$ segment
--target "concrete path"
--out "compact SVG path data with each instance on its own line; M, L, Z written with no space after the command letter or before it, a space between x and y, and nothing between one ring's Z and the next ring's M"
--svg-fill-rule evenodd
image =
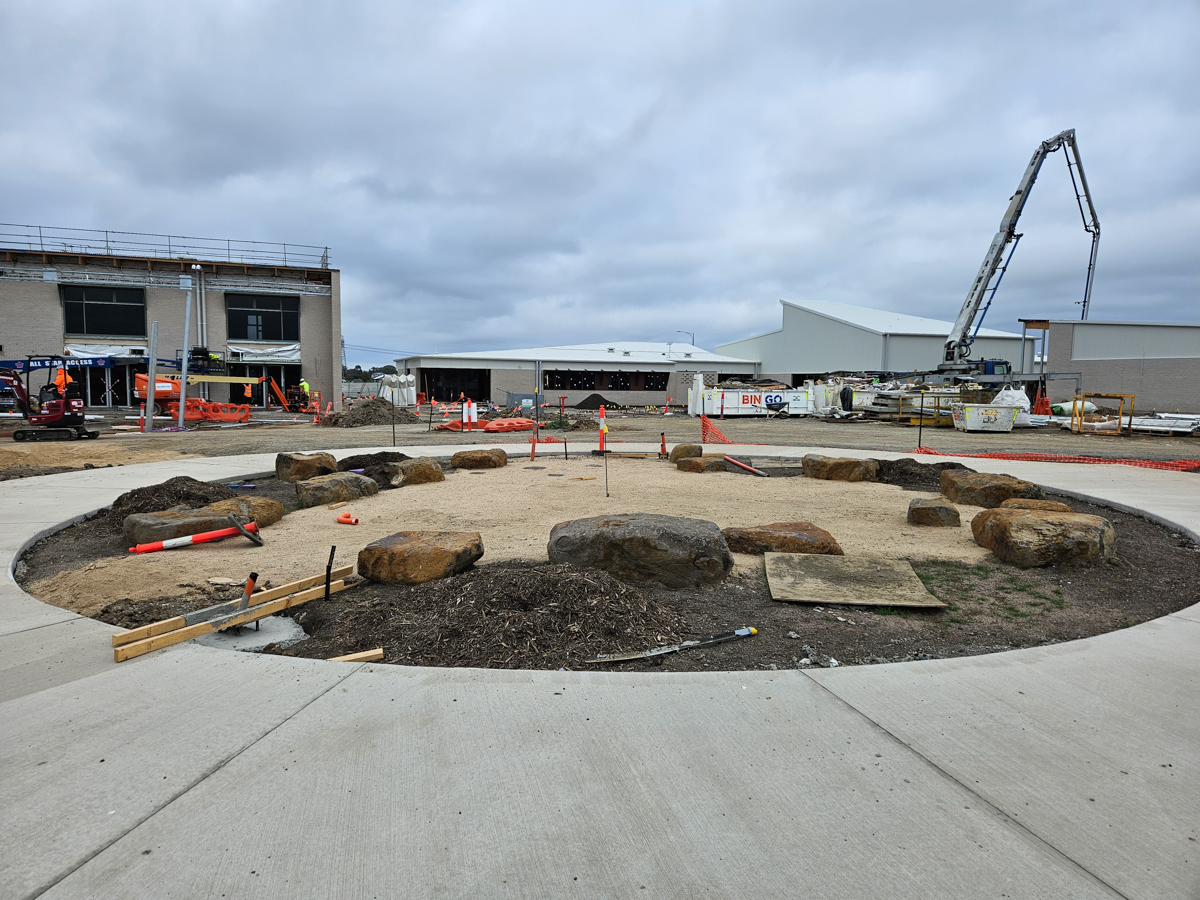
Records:
M21 592L7 575L0 588L0 897L727 897L1082 897L1200 897L1200 616L1197 607L1120 632L1050 647L972 658L829 670L663 675L427 669L259 657L186 644L117 665L112 663L109 626L44 605ZM98 470L0 483L0 557L10 562L40 533L108 504L123 490L185 473L206 480L271 470L274 456L260 455ZM1014 473L1059 490L1146 511L1200 539L1200 476L1129 468L971 460L973 468ZM801 456L809 449L746 447L747 456ZM402 448L411 455L461 448Z

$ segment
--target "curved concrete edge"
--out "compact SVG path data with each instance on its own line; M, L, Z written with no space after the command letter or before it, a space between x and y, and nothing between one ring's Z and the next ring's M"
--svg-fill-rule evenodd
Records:
M0 742L0 807L17 838L0 850L0 892L7 896L155 895L165 883L193 896L277 896L304 882L314 895L469 893L543 897L582 890L589 896L650 891L776 896L815 881L825 896L962 897L1005 890L1011 896L1184 897L1197 887L1194 809L1200 808L1198 606L1098 638L981 657L806 672L743 672L685 675L422 669L292 660L267 675L274 659L185 646L94 672L62 670L59 682L0 705L7 728ZM22 642L37 634L70 659L72 636L102 625L67 613L73 621L2 637ZM250 457L205 466L214 479L270 469ZM157 480L186 461L138 466L141 483ZM9 581L0 591L40 605ZM1124 504L1133 479L1121 478L1116 493ZM1192 534L1195 527L1139 507ZM781 447L787 459L810 450Z

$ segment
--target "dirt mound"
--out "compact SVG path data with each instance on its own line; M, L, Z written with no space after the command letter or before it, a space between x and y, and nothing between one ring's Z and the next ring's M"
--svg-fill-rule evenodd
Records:
M875 460L879 466L877 482L894 485L906 490L940 492L940 473L947 469L975 471L964 465L957 462L921 463L909 458L903 458L896 460Z
M356 427L373 425L402 424L416 424L421 421L410 409L395 406L379 397L356 402L349 411L334 413L323 418L320 424L326 427Z
M613 403L597 393L593 393L574 405L572 408L588 410L598 410L602 404L607 407L613 406Z
M239 496L238 492L220 484L201 482L188 476L177 476L159 484L139 488L120 495L107 513L101 513L108 519L111 528L120 531L124 517L137 513L163 511L182 504L189 508L199 508L217 501Z
M680 616L664 604L647 599L641 590L599 571L568 565L512 561L480 567L454 577L414 586L372 584L297 608L295 618L313 638L281 652L285 655L323 658L383 646L386 662L410 665L553 669L576 666L597 653L644 649L679 640Z
M363 454L347 457L339 461L338 470L342 472L361 469L363 475L374 480L381 489L389 489L391 485L391 478L386 474L385 469L386 464L411 459L408 455L394 451L384 451L372 454Z

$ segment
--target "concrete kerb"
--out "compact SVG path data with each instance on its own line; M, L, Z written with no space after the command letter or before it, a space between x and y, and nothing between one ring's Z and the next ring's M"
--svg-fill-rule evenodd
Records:
M887 891L894 897L979 895L996 887L998 872L977 861L977 870L964 854L974 850L974 844L957 845L952 834L978 834L981 847L986 844L1006 859L1015 873L1029 870L1008 885L1029 896L1173 896L1176 889L1189 883L1188 848L1157 850L1151 845L1162 843L1154 833L1133 842L1124 853L1137 864L1128 871L1106 868L1103 812L1092 806L1092 818L1077 816L1074 822L1046 814L1045 818L1027 824L1027 775L1061 786L1064 796L1083 789L1086 757L1100 740L1109 759L1139 775L1146 759L1174 759L1181 778L1188 779L1196 749L1180 737L1178 721L1198 720L1195 696L1186 689L1189 677L1195 683L1194 656L1185 652L1178 629L1188 631L1200 622L1200 606L1120 632L1033 650L1020 650L983 657L799 673L713 673L700 677L622 675L609 673L508 672L495 670L429 670L346 662L335 667L321 661L293 661L298 672L337 672L340 688L336 697L331 690L289 713L285 704L276 731L269 731L255 750L238 750L216 769L207 770L186 791L164 794L152 818L122 810L115 819L108 819L109 837L93 845L80 842L77 853L45 860L49 869L11 895L34 896L27 888L54 885L54 896L83 896L101 889L136 894L140 890L153 892L163 878L189 883L205 896L228 891L268 896L267 884L284 889L288 882L276 870L259 882L229 866L206 865L201 859L229 852L226 847L245 844L252 833L262 836L254 825L264 797L271 795L262 768L254 764L258 755L267 761L280 753L299 757L302 765L313 765L332 736L341 730L357 730L365 723L338 710L348 703L367 716L373 735L367 745L357 745L354 759L381 740L384 749L355 764L351 757L339 758L338 768L348 765L357 779L417 766L436 785L446 786L446 772L430 766L431 755L408 745L407 729L395 733L379 730L395 708L386 706L386 693L394 683L415 691L409 704L426 717L431 729L423 730L445 753L487 737L486 745L500 734L507 753L489 752L474 761L486 774L452 791L451 806L483 795L501 796L515 787L533 799L507 801L519 828L507 821L493 830L482 810L470 824L463 818L454 824L476 836L468 844L477 867L486 856L494 872L508 872L495 853L520 855L522 839L542 837L560 848L568 867L577 867L593 887L620 888L603 880L622 867L600 855L574 851L575 843L554 827L539 825L537 799L568 807L577 813L570 834L615 834L601 810L611 807L621 822L653 822L639 839L639 847L661 842L664 855L629 848L638 877L648 887L674 885L690 863L703 869L707 881L694 887L740 893L743 897L776 896L786 886L810 880L818 872L828 896L860 896ZM853 727L836 704L873 724L889 747L897 742L941 775L916 779L910 764L881 784L891 785L907 799L890 810L894 824L914 829L963 805L949 802L957 789L979 798L991 811L982 816L960 811L950 832L934 828L921 838L904 841L903 829L890 838L909 845L910 856L880 867L878 854L889 844L877 844L874 831L880 826L870 819L870 806L856 813L868 817L856 827L843 816L824 817L822 810L843 810L852 796L881 788L870 787L835 747L845 743L840 730ZM1190 481L1145 476L1143 469L1106 481L1121 490L1087 492L1080 488L1096 483L1096 467L1056 463L1028 464L1040 476L1032 479L1064 494L1141 515L1193 536L1200 532L1200 478L1194 491ZM1119 709L1128 721L1142 721L1144 734L1131 728L1106 738L1102 730L1089 728L1077 736L1094 742L1091 749L1075 746L1053 728L1039 727L1037 737L1043 743L1022 745L1028 723L1053 722L1055 716L1086 722L1087 698L1079 694L1078 683L1087 683L1087 667L1111 681L1114 660L1122 669L1145 671L1156 686L1180 682L1172 700L1157 705L1174 711L1163 722L1144 722L1147 712L1132 693ZM806 722L802 734L810 737L808 754L822 753L829 763L819 768L830 771L802 791L809 778L782 755L755 755L755 781L769 778L778 791L794 783L788 803L776 811L777 803L740 810L737 793L751 788L736 779L707 802L702 795L688 796L687 784L714 787L729 779L734 761L748 753L762 754L764 742L793 741L797 739L792 727L784 727L786 721ZM34 541L94 512L58 508L70 517L57 526L39 528L37 534L20 533L20 517L4 514L14 493L32 496L58 484L51 480L85 476L95 491L108 482L118 470L106 469L30 480L19 490L0 485L0 547L7 545L9 581L0 587L10 600L43 606L11 581L16 559ZM48 708L77 692L94 698L95 706L80 705L72 729L79 729L84 719L104 721L106 694L96 679L113 679L132 688L138 661L1 705L19 731L27 715L31 726L47 702ZM274 455L189 460L122 467L112 494L180 473L210 481L268 472ZM543 768L540 742L505 720L505 709L562 737L571 753L586 754L592 762L597 748L613 745L615 755L595 771L595 777L565 779ZM590 712L626 739L597 743L573 716L564 720L554 712L560 699L543 700L540 695L563 685L591 687L597 705L581 707L577 712ZM222 653L204 648L173 648L158 656L151 669L164 665L191 673L179 683L204 691L205 673L224 660L235 661ZM1011 688L1038 684L1038 674L1074 668L1072 689L1055 686L1038 697L1040 708L1027 714L1015 709L1009 719L999 695ZM848 829L855 845L872 851L852 866L853 876L847 874L845 843L821 843L820 833L809 829L799 854L788 833L804 827L795 810L801 807L821 819L823 829ZM380 863L364 865L356 883L329 884L329 896L364 893L363 878L374 888L397 884L397 860L408 860L400 846L379 855ZM1143 778L1138 782L1140 803L1149 807L1174 810L1195 793L1195 785ZM909 454L832 449L732 446L725 448L759 458L795 459L812 452L863 458L912 458ZM418 880L422 870L453 880L460 893L479 892L477 873L459 866L438 867L436 854L419 855L402 867ZM73 795L64 786L58 794L47 783L46 789L23 794L23 803L37 809L42 817L74 823ZM1138 484L1151 491L1165 480L1184 488L1185 497L1172 510L1194 511L1179 518L1134 504ZM464 698L481 702L475 715L501 716L470 726L447 713L449 688L460 698L468 684L477 692ZM738 699L747 688L789 704L772 715L761 697L754 699L753 720L773 722L760 734L761 724L746 730L750 709L726 716L719 711L725 705L740 711ZM363 824L379 821L380 810L369 803L372 791L354 791L355 799L323 789L319 802L340 807L351 801L360 812ZM988 759L989 736L981 728L1004 728L1004 739L1015 757L1020 756L1019 777L1002 769L1009 760ZM629 765L666 780L669 796L651 791L656 802L646 806L628 798L650 790L649 782L627 783ZM40 848L29 842L47 838L47 847L54 843L42 829L33 826L21 844L0 850L0 862L37 855ZM289 875L311 863L311 848L303 852L275 842L268 855L274 855ZM561 886L544 875L522 882L509 873L509 885L514 896L546 895ZM739 869L733 875L728 863L713 868L702 861L753 855L767 863L756 867L757 876ZM629 694L654 696L654 701L638 705L655 729L640 731L629 723L642 717L629 715ZM957 460L982 470L1010 470L1018 467L1006 461L963 459L958 457L923 457L920 462ZM907 699L915 714L878 709L893 688ZM464 447L394 447L408 454L444 458ZM789 698L785 683L820 684L831 696L829 703L804 690ZM300 829L300 838L324 836L329 821L324 811ZM684 802L661 822L645 813L663 803ZM420 780L404 782L423 802L438 803L438 791L419 790ZM237 670L253 671L273 658L237 659ZM380 843L380 831L372 827L348 844ZM68 732L41 729L47 747L63 742ZM652 744L657 750L639 759L621 762L621 755ZM969 699L958 701L956 685L964 677L974 686ZM729 843L739 826L756 838L745 846ZM262 858L253 852L242 853L240 861L248 873ZM891 755L883 743L862 756L864 768L881 753ZM511 456L523 456L528 444L497 444ZM336 457L389 450L389 447L334 451ZM10 769L1 781L15 783L26 777L22 768ZM624 444L621 449L651 453L659 447L649 444ZM958 722L962 737L945 738L945 722ZM1128 658L1120 656L1127 643L1119 639L1133 631L1136 640ZM281 775L270 776L286 793L297 788ZM461 839L441 833L426 843L458 843ZM193 740L177 742L179 760L186 758ZM908 774L916 784L916 792L899 783L898 774ZM1026 837L1015 841L1003 836L1007 830L1025 831ZM521 779L537 779L538 790L524 791ZM406 823L417 831L429 831L423 818ZM247 822L237 836L229 833L229 822ZM572 798L584 789L593 802L578 804ZM701 828L696 822L730 823L716 830ZM1142 874L1155 865L1166 869L1148 880ZM1173 822L1171 834L1187 830L1187 822ZM674 770L682 765L690 774L682 783ZM244 805L243 792L258 792L250 806ZM617 791L590 796L609 782ZM90 775L78 784L84 790L94 790ZM991 780L983 791L972 786L985 776ZM304 804L304 795L289 796L297 809ZM941 712L931 718L928 704L936 702ZM819 737L833 727L837 740ZM143 845L154 849L154 857L142 856ZM1163 641L1163 654L1155 654L1155 641ZM1156 496L1147 494L1147 506L1155 506ZM1105 698L1109 704L1121 702L1121 696ZM140 728L139 719L129 721L128 728ZM969 750L955 741L976 742ZM214 813L206 814L210 801L217 804ZM250 746L242 739L232 741L237 747ZM1065 764L1071 778L1059 778ZM100 786L111 792L114 788L106 780ZM1089 840L1096 838L1097 849L1089 849ZM47 638L54 629L39 628ZM97 806L97 820L107 812ZM877 795L888 803L888 791ZM920 894L910 890L919 881ZM1164 792L1156 807L1156 792ZM9 635L19 640L25 632ZM952 790L941 779L955 783Z

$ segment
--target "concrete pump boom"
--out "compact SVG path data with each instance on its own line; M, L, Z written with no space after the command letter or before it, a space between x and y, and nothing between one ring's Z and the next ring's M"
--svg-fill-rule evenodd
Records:
M1068 166L1085 230L1093 236L1082 307L1082 319L1087 320L1100 234L1099 220L1087 184L1073 129L1069 129L1041 143L1033 155L1010 202L975 280L970 289L945 345L942 368L961 367L969 356L973 337L970 332L982 306L989 286L999 267L1006 247L1021 235L1015 233L1016 226L1041 167L1047 155L1065 146ZM1083 208L1086 200L1087 213Z

